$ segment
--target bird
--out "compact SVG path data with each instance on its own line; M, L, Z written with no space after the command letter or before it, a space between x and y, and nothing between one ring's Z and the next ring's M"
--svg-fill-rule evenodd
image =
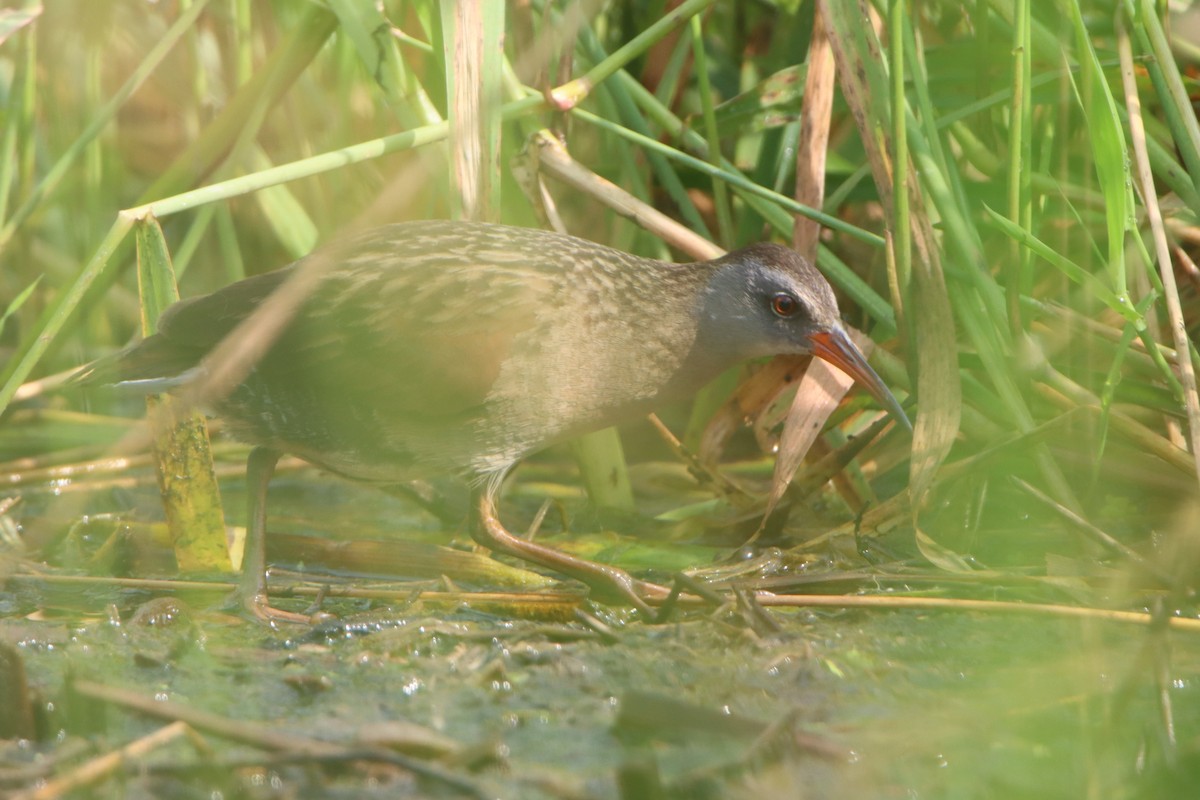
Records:
M161 315L156 332L115 355L119 384L154 391L179 389L205 368L205 356L307 262L322 258L320 278L263 356L212 408L233 435L253 445L247 472L251 499L240 593L246 609L265 619L283 613L267 604L263 548L267 486L279 455L288 453L335 473L362 481L398 483L447 472L465 477L477 490L478 523L472 535L481 544L567 575L642 608L663 590L612 566L591 562L510 534L498 519L496 500L502 478L522 458L556 442L641 417L665 403L687 396L741 361L783 354L812 354L834 364L864 386L898 422L912 429L899 402L846 335L832 288L817 269L793 249L774 243L757 243L711 260L685 264L641 257L576 237L538 229L468 221L421 220L387 224L325 246L295 263L174 304Z

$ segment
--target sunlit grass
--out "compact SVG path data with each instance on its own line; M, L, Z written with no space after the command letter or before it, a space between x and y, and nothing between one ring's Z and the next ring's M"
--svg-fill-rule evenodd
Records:
M1060 16L1021 1L1010 9L927 8L910 20L902 3L888 5L897 22L880 41L852 13L836 12L830 25L839 66L862 64L860 90L843 75L826 180L830 229L819 260L843 294L846 318L883 336L879 367L890 381L917 394L912 489L868 514L867 523L883 528L921 519L929 556L942 536L952 551L964 548L961 531L943 530L935 509L948 504L979 521L1013 501L1039 506L1007 479L1011 471L1044 488L1053 503L1101 523L1118 496L1169 512L1195 462L1171 456L1140 478L1128 478L1124 451L1177 452L1191 434L1183 413L1194 383L1174 368L1176 340L1148 226L1163 218L1146 213L1134 174L1128 104L1138 96L1148 164L1163 191L1171 241L1188 242L1200 161L1179 67L1163 61L1161 22L1147 8L1131 6L1121 30L1089 6ZM70 3L48 8L8 39L5 144L14 156L4 171L5 405L32 378L64 370L123 345L135 328L124 208L161 217L180 271L193 264L182 287L187 295L284 262L351 227L384 220L448 214L454 205L454 141L446 147L448 65L435 41L444 22L429 4L412 4L388 37L368 35L385 20L350 3L331 10L196 3L169 28L166 17L136 15L126 3L69 14ZM729 246L791 231L789 168L802 104L802 57L785 35L806 30L806 15L716 8L624 46L653 10L585 18L553 8L509 15L508 106L488 102L486 119L500 121L505 163L540 124L574 121L566 142L575 158L694 225ZM559 201L565 226L578 234L659 255L660 247L581 195ZM548 72L574 41L577 83L558 98L587 96L577 112L551 113L534 94L518 102L524 116L502 115L521 94L563 83ZM505 221L535 225L536 212L506 174L499 186ZM1121 84L1118 42L1126 41L1130 79ZM39 64L79 65L72 79ZM876 165L874 187L865 178L864 160ZM134 45L151 37L161 46L148 52ZM887 278L888 252L894 253L894 285Z
M178 5L76 0L0 16L0 470L42 525L68 524L90 507L73 492L57 498L52 469L104 459L142 405L105 391L62 390L55 376L124 346L140 327L133 233L138 217L157 217L185 297L282 265L343 233L382 222L468 213L526 226L557 215L568 232L652 257L694 257L662 228L645 231L615 211L594 173L724 249L768 238L790 242L797 214L823 222L817 261L837 290L846 321L874 338L873 364L916 416L912 438L893 426L875 441L869 401L853 393L810 456L810 470L834 480L807 480L804 472L763 538L796 573L814 564L882 581L915 579L935 593L1139 610L1158 607L1192 616L1198 548L1193 544L1200 412L1194 380L1200 156L1189 28L1166 23L1156 2L874 2L870 21L852 3L822 3L838 70L821 209L796 201L796 161L814 6L784 3L505 4L479 25L504 28L504 51L491 50L477 127L466 127L460 90L470 71L442 43L462 21L433 0L376 4L199 0ZM681 467L644 425L625 430L636 515L603 520L621 536L577 537L575 546L634 568L677 569L676 543L729 552L759 529L780 413L747 432L737 411L719 411L739 376L729 376L687 406L665 410L669 428L697 450L716 453L731 486ZM535 136L558 138L584 176L568 187L549 167L531 182L529 150ZM575 487L557 491L535 463L509 497L528 519L544 498L574 502ZM463 198L477 167L488 173L472 205ZM736 422L724 439L707 428L713 417ZM471 136L484 144L478 164L463 156ZM606 467L621 460L603 445L595 458ZM225 509L226 524L241 525L241 508ZM645 544L628 537L654 527Z

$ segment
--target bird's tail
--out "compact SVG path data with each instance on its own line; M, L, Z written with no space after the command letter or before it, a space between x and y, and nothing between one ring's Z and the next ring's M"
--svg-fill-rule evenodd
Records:
M136 394L153 394L173 391L193 380L199 371L198 359L180 353L178 349L169 345L160 336L152 336L111 355L103 357L81 367L64 382L66 386L88 386L105 385L118 390Z

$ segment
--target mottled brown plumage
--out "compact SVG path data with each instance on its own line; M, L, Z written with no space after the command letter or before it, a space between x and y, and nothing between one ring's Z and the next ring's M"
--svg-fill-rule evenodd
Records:
M833 294L823 277L792 250L773 244L755 245L712 261L681 265L641 258L573 237L537 230L476 223L427 221L389 225L339 243L323 255L332 266L263 359L217 408L238 436L275 452L289 452L356 479L400 481L439 470L483 478L500 475L521 457L547 444L643 415L664 401L688 394L740 360L782 353L816 353L846 369L903 420L899 406L843 334ZM161 385L197 366L202 357L291 273L287 267L175 305L162 317L159 332L118 359L122 379Z

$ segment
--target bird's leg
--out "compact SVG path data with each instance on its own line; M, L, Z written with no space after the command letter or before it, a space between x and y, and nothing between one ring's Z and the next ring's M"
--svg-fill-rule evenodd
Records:
M605 595L616 596L628 601L649 617L653 616L646 600L663 600L670 593L664 586L635 579L625 571L613 566L586 560L516 536L508 531L498 519L495 500L496 489L491 485L480 492L478 506L480 525L474 529L473 535L477 542L491 549L506 553L577 579Z
M252 449L247 461L247 521L242 563L242 571L235 597L243 609L259 620L266 622L282 621L306 623L311 621L309 616L285 611L271 607L268 601L265 570L265 545L266 503L268 487L281 454L275 450L260 446Z

